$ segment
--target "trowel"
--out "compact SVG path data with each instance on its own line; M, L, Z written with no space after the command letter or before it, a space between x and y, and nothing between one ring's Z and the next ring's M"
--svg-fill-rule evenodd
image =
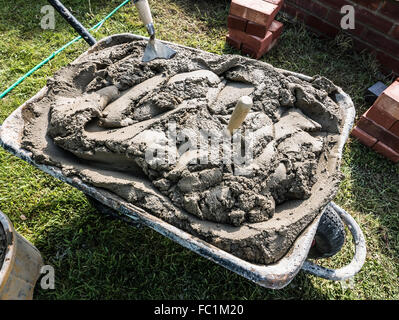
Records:
M148 62L158 58L163 59L168 59L172 58L176 55L176 51L175 51L159 41L155 40L155 30L154 26L151 12L148 0L134 0L134 3L139 13L140 18L144 25L145 25L150 36L150 38L146 48L144 54L142 61L144 62Z

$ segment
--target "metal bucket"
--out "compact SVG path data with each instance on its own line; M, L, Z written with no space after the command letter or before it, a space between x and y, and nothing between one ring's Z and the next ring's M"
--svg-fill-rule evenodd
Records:
M35 285L40 275L40 270L43 265L41 254L32 244L14 230L13 226L9 219L0 211L0 224L5 232L6 238L6 252L3 264L0 270L0 300L31 300L33 297L33 293Z

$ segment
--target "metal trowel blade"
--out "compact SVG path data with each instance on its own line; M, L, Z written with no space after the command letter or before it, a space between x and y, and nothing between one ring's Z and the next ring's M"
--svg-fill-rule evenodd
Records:
M177 52L172 49L159 41L158 41L154 39L150 39L145 50L144 55L142 61L144 62L148 62L158 58L161 59L169 59L174 57L175 56Z

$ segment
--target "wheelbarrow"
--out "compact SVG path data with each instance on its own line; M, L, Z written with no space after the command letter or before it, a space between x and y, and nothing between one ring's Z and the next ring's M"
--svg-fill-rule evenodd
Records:
M52 176L65 182L85 193L89 200L100 212L113 215L136 226L145 226L149 227L186 248L266 288L280 289L288 285L301 270L325 279L338 281L349 279L359 272L365 262L366 254L366 246L363 234L355 220L344 210L332 202L327 205L319 216L303 230L284 257L274 264L268 265L261 265L250 263L216 247L160 219L140 208L128 202L111 192L85 183L78 177L66 177L58 167L36 163L33 159L31 153L21 147L21 138L24 126L24 121L22 117L22 109L27 105L42 97L46 91L46 87L17 109L8 117L0 128L0 145L9 152ZM349 229L352 234L355 245L355 254L352 261L346 266L337 270L327 269L309 261L307 257L318 258L332 256L340 250L344 241L343 226L341 220ZM351 98L339 87L335 97L336 102L343 110L345 115L342 133L338 148L337 162L341 160L342 152L355 118L355 109ZM121 39L142 40L147 38L131 34L124 34L110 36L98 42L81 56L94 52L113 43L120 43ZM309 82L312 77L283 70L278 70L284 73L293 75Z

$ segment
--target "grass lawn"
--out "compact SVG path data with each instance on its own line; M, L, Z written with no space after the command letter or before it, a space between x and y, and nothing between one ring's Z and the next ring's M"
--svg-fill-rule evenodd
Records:
M41 251L46 264L54 265L56 278L55 290L35 289L35 299L399 299L399 168L351 138L346 145L342 166L344 177L336 202L349 212L361 226L367 240L368 251L366 264L349 286L339 282L326 281L301 272L286 289L276 291L262 288L243 278L185 249L148 228L136 229L122 222L103 217L91 207L82 193L32 167L0 149L0 209L10 217L16 229ZM368 107L363 98L364 89L380 80L388 83L391 79L380 74L374 58L367 53L359 54L352 51L351 42L344 36L339 36L334 40L321 40L298 23L289 23L280 13L278 19L285 23L285 30L278 46L262 59L278 67L310 75L320 74L331 79L353 98L359 117ZM56 29L43 31L40 27L41 8L47 1L0 0L0 92L35 65L76 36L73 30L57 14ZM229 0L151 0L152 7L160 38L215 53L239 53L226 46L225 39ZM61 67L66 65L87 49L87 45L81 41L70 47L30 77L0 102L0 124L14 110L43 87L50 76ZM86 26L93 26L123 0L63 1ZM94 35L98 39L116 33L129 32L146 35L134 7L130 4L122 9ZM340 267L350 262L354 246L348 241L344 248L336 257L318 262L330 267Z

